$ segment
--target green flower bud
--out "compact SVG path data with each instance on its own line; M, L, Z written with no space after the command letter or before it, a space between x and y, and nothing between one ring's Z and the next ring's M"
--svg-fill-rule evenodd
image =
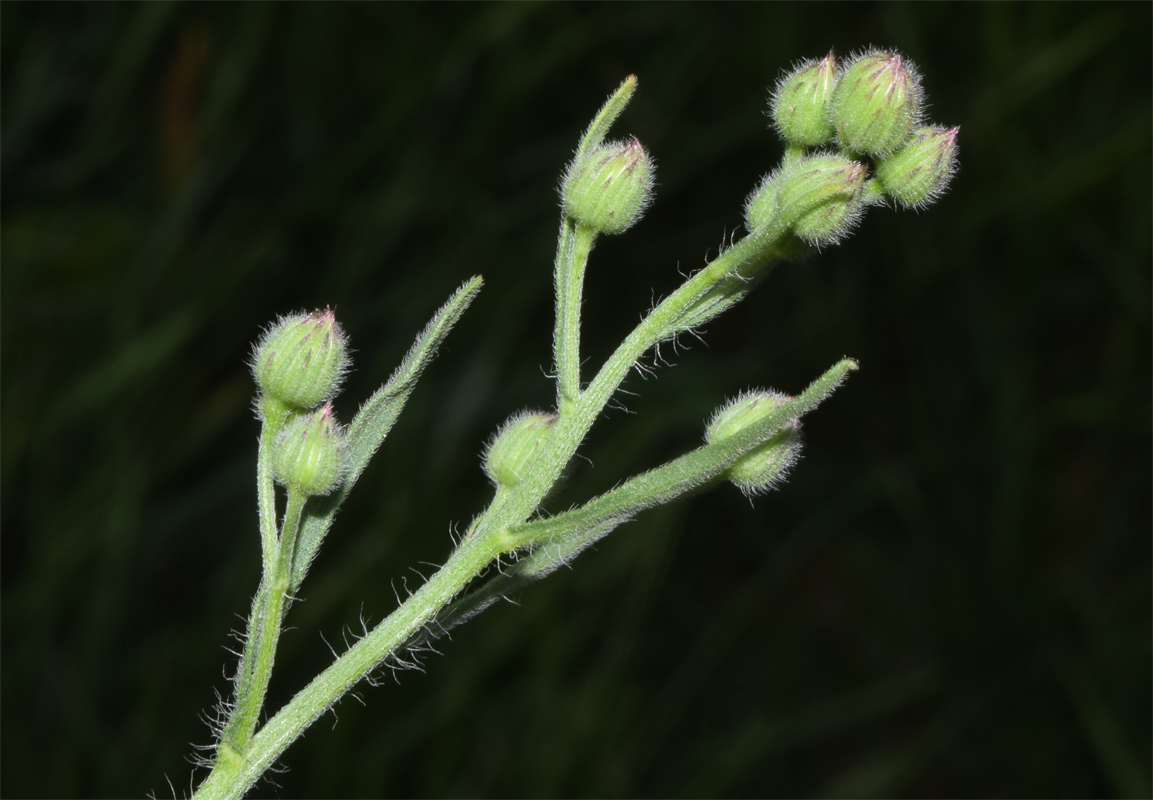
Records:
M345 336L331 309L281 318L275 326L266 332L256 347L252 364L256 381L264 394L290 407L299 408L313 408L336 394L348 367Z
M923 127L916 130L911 140L890 157L880 160L877 166L877 174L883 185L886 194L906 207L922 207L935 201L944 191L950 181L955 168L956 154L956 138L960 128Z
M552 413L525 411L509 419L496 434L487 447L483 460L484 471L499 491L516 487L535 459L543 449L551 437L557 416Z
M789 469L798 459L801 447L798 421L792 420L779 430L773 437L739 458L730 467L724 476L748 495L757 495L771 490L784 480ZM707 426L706 441L712 443L724 440L750 425L759 421L776 409L793 399L787 395L771 390L758 390L741 395L718 410Z
M771 102L771 117L781 137L794 145L815 146L826 143L835 133L829 120L827 108L829 99L837 82L837 68L834 54L831 50L826 57L819 61L812 60L803 63L778 83Z
M780 213L784 214L797 236L811 244L822 245L834 243L847 234L860 217L864 209L863 188L867 173L866 165L835 155L813 155L789 164L772 182L777 185L776 202Z
M621 233L637 221L651 201L653 182L653 165L644 148L635 137L623 142L606 143L571 165L563 180L562 193L565 214L599 233L608 234Z
M272 464L275 477L279 483L299 490L307 495L326 495L340 485L345 473L343 433L333 417L331 403L327 403L313 412L291 414L279 434L273 452Z
M858 57L844 71L833 94L830 106L832 122L841 146L852 152L880 156L888 155L903 144L920 118L922 99L920 78L913 64L895 53L873 53Z
M745 208L745 220L747 229L752 232L770 223L776 216L779 209L777 197L780 184L779 177L781 171L777 170L764 177L761 182L746 199Z

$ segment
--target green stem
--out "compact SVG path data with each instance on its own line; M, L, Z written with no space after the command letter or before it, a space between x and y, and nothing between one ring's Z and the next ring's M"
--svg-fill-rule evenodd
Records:
M756 422L719 441L704 445L659 467L636 476L579 508L550 517L544 517L510 528L508 533L520 548L548 541L571 532L587 530L615 521L625 521L642 510L666 503L685 493L723 476L728 467L742 455L766 442L785 425L809 412L830 395L857 365L852 359L844 359L825 372L801 394Z
M464 542L437 573L391 615L329 666L268 721L252 739L242 756L218 760L211 773L193 796L202 800L241 797L276 760L293 741L355 684L378 667L387 656L411 637L495 558L512 544L506 537L490 536L482 539L474 537Z
M279 548L271 571L265 574L253 608L249 635L241 662L241 672L238 678L236 704L222 735L221 744L236 753L246 755L246 749L252 737L268 688L285 611L296 541L303 509L308 496L297 489L290 487Z
M648 472L634 477L618 487L576 509L549 517L542 517L508 529L507 533L521 553L517 560L478 588L454 601L437 614L435 627L427 625L421 637L405 646L417 646L436 638L504 598L566 564L582 550L645 509L666 503L690 491L703 488L724 479L726 469L744 453L774 436L781 426L808 413L834 390L857 365L847 358L835 365L809 386L801 395L756 423L723 440L706 445Z
M773 253L772 246L786 230L782 225L774 223L756 231L726 250L651 311L616 350L574 405L559 416L548 446L533 463L517 487L502 498L498 497L477 523L474 536L481 536L487 531L520 524L529 517L558 478L589 430L627 374L649 348L684 329L678 324L684 317L692 317L695 303L705 297L714 286L735 274L751 272Z
M301 733L340 697L414 635L496 557L519 547L507 528L523 522L533 513L630 369L649 348L685 329L685 320L703 319L695 305L722 281L751 280L754 272L774 253L772 247L786 229L781 225L770 225L758 230L728 249L655 308L620 345L578 400L561 413L548 448L539 456L515 490L498 496L474 525L473 533L426 584L369 634L341 656L262 727L246 746L233 747L227 739L219 749L217 763L196 794L197 798L240 797ZM270 582L269 605L283 600L284 592L276 590L280 582ZM272 635L279 636L279 616ZM254 673L260 675L261 660Z
M272 453L278 435L289 412L288 408L282 403L272 397L265 397L260 400L263 423L259 445L257 474L258 486L258 504L259 520L262 543L263 571L266 575L271 569L276 557L278 533L277 535L275 489L272 465Z
M563 414L576 404L580 395L580 315L585 270L596 232L586 226L567 219L562 228L571 232L564 271L558 267L556 279L558 302L554 343L556 359L558 386L558 410Z

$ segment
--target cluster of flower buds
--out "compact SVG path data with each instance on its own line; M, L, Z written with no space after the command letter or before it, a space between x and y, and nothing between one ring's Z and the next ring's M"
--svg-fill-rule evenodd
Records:
M651 158L638 140L634 137L625 141L604 143L573 163L564 177L561 191L565 212L570 217L598 234L618 234L628 229L638 220L651 202L654 178Z
M913 63L893 52L867 52L839 65L832 51L822 59L802 63L780 81L771 101L770 117L789 149L782 167L762 181L746 202L746 223L751 231L774 221L787 226L800 238L815 246L834 243L851 230L868 205L888 199L906 207L920 208L934 201L946 188L955 169L957 128L921 127L924 98L919 75ZM811 153L806 148L825 148Z
M271 457L273 472L278 482L311 495L326 495L339 485L344 473L344 433L334 418L330 401L337 393L349 366L345 336L331 309L284 317L264 335L256 347L252 364L255 378L261 392L257 406L267 424L282 423Z
M799 457L801 445L798 421L793 420L781 428L773 437L736 460L725 473L725 477L737 486L747 495L757 495L771 490L784 480L789 469ZM728 438L745 428L761 420L773 411L793 399L789 396L773 390L757 390L743 394L719 409L708 424L706 431L706 441L711 444Z

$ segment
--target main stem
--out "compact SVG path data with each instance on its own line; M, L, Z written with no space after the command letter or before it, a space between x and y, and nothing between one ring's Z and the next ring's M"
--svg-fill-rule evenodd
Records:
M329 666L268 721L252 739L242 757L218 761L211 773L193 796L204 800L241 797L299 735L353 686L379 665L382 660L409 639L511 543L504 535L466 540L439 571L391 615Z

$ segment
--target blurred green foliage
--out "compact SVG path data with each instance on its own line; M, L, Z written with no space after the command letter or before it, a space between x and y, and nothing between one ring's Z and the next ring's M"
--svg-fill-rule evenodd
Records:
M751 504L730 487L646 514L559 574L460 629L419 672L342 704L286 753L287 770L258 796L1149 796L1151 742L1151 183L1153 140L1149 4L470 4L5 4L0 5L2 236L2 795L31 797L163 795L187 790L191 744L209 742L202 720L233 666L226 629L241 627L259 572L248 345L277 314L332 304L351 335L356 369L337 407L343 419L388 375L426 318L471 273L488 282L340 516L290 617L269 699L275 708L325 665L359 617L375 622L450 548L449 527L465 525L491 492L477 464L484 438L518 408L547 406L558 175L599 102L631 71L641 89L616 134L637 134L659 161L657 203L637 229L596 248L586 289L586 372L600 363L645 309L739 225L742 199L781 154L764 116L767 88L792 61L876 44L901 49L923 68L933 121L960 126L960 171L950 195L925 214L872 210L858 236L806 263L785 265L756 293L649 380L629 379L624 406L598 424L554 507L563 508L699 443L708 413L747 385L796 391L844 354L859 358L863 369L806 424L806 454L786 488Z

